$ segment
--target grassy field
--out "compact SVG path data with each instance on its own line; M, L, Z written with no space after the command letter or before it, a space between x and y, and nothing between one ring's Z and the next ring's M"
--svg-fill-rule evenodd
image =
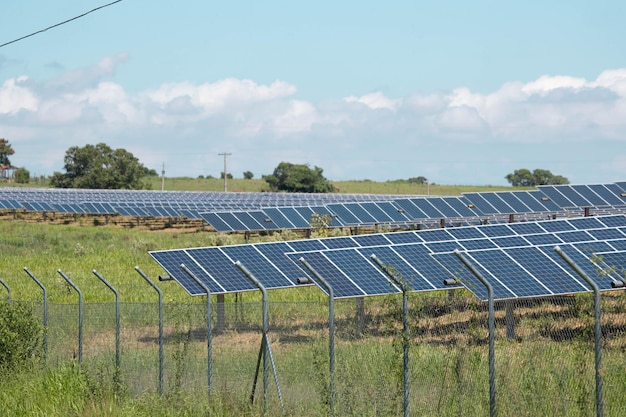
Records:
M427 185L412 184L407 181L401 180L381 182L377 182L366 180L347 180L345 181L331 181L339 193L358 194L388 194L411 195L434 195L457 196L464 192L505 191L513 190L511 186L472 185L439 185L435 184ZM148 177L146 180L151 190L161 190L162 186L166 191L224 191L224 181L216 178L192 178L188 177L166 178L163 183L161 177ZM261 179L255 179L247 180L236 178L227 180L227 190L233 192L256 192L267 191L268 187L266 182ZM48 183L44 180L37 182L33 180L30 184L0 183L0 186L31 187L47 187ZM518 190L523 188L514 188Z

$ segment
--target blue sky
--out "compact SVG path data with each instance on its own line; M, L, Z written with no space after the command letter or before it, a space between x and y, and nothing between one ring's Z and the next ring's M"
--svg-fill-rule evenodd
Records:
M616 1L530 1L508 5L504 2L320 1L303 4L294 1L232 2L126 0L40 34L0 48L0 137L8 139L16 152L10 160L38 175L62 171L65 152L69 147L102 142L134 153L145 165L160 172L163 162L167 176L220 175L224 159L217 154L228 151L228 170L239 179L246 170L258 176L269 174L282 161L322 167L327 178L334 180L367 179L381 181L421 176L440 184L505 185L505 175L517 169L548 169L577 183L604 183L626 179L626 24L626 4ZM84 13L111 0L24 0L0 6L3 23L0 27L1 44Z

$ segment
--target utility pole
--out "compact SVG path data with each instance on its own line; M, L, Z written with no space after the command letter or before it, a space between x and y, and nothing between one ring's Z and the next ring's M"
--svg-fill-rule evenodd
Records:
M164 191L164 177L165 173L164 166L164 161L162 164L162 174L161 172L162 176L161 187L161 191Z
M233 155L231 154L233 153L228 153L225 152L217 154L224 157L224 168L223 172L224 186L224 192L227 192L227 156Z

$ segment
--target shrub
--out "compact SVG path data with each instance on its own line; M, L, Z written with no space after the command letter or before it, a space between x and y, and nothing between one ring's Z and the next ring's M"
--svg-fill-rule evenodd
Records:
M28 304L20 302L2 302L0 305L0 371L15 369L41 357L43 352L43 327L37 318L33 314L32 307Z

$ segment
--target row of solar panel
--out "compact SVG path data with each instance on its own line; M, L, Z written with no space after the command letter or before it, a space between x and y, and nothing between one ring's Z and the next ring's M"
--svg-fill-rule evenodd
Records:
M449 257L453 250L490 253L505 249L512 251L509 263L525 254L543 255L535 259L549 257L552 262L558 262L549 250L556 245L564 247L600 281L603 289L610 289L610 281L605 275L599 276L595 267L589 260L594 252L626 251L626 215L616 215L506 224L472 226L330 238L216 247L182 249L150 252L151 256L192 295L204 295L203 289L180 268L182 263L215 294L256 290L255 286L235 267L234 262L241 261L266 288L296 287L305 278L310 278L298 261L301 257L307 262L331 284L336 298L357 297L400 292L370 259L372 254L401 274L413 291L428 291L448 289L443 283L446 278L457 277L461 283L480 298L485 298L485 291L476 278L464 273L448 258L442 259L442 264L432 255L440 253ZM500 298L529 297L586 291L587 287L573 276L549 275L550 283L538 285L535 281L509 283L506 275L498 294ZM542 279L540 275L533 280Z
M557 186L543 186L535 191L464 193L462 197L431 197L395 199L391 201L340 203L333 203L315 207L282 207L250 211L230 211L201 213L202 217L215 229L223 232L302 228L311 227L311 213L330 215L330 227L376 224L408 224L424 219L468 219L496 215L556 212L586 207L626 207L624 191L617 184L597 185Z

